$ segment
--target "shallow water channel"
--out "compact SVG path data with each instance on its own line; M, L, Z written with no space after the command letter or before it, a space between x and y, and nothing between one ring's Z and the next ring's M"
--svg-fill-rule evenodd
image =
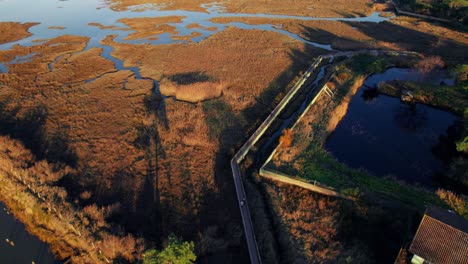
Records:
M49 250L49 246L45 243L41 241L36 237L29 234L22 223L15 219L13 215L9 213L4 204L0 203L0 263L7 264L29 264L33 262L39 264L62 263L54 260L54 257Z
M444 162L434 153L434 148L439 142L441 136L447 135L447 130L459 117L452 113L421 104L409 105L401 102L400 99L384 95L378 95L374 97L365 96L366 90L376 86L380 81L401 80L424 81L435 83L443 81L449 84L453 81L440 77L430 80L426 80L418 73L407 69L391 68L381 74L374 74L367 79L362 87L353 98L346 115L328 139L325 146L338 160L354 168L363 168L378 176L391 176L409 183L417 184L432 188L437 186L433 177L444 169Z

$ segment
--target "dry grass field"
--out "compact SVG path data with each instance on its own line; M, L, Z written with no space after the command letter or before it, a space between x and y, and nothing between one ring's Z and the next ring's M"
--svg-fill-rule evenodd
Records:
M235 110L241 110L254 102L254 96L259 96L264 89L293 63L293 56L295 51L300 52L304 50L304 45L297 41L292 40L288 37L277 33L254 30L245 30L234 28L230 28L214 35L199 43L148 46L142 45L131 45L114 42L110 37L103 42L116 48L111 55L123 60L126 66L139 66L143 76L159 80L166 76L190 72L204 72L215 80L226 83L226 87L223 91L223 99ZM314 55L311 48L310 56ZM315 54L320 53L317 48Z
M377 260L381 263L392 263L398 252L400 246L410 231L411 225L418 221L414 211L391 208L385 208L385 210L378 206L361 203L357 203L325 196L308 191L298 187L266 182L262 184L268 196L267 203L271 210L271 215L274 225L273 229L278 242L278 249L280 256L276 259L276 263L373 263ZM376 237L376 233L382 234Z
M32 34L28 32L29 28L38 24L39 23L28 23L6 22L0 22L0 44L6 43L19 40L32 35Z
M125 67L138 67L143 78L138 80L131 70L117 70L111 61L101 56L102 48L85 49L90 41L87 37L66 35L36 43L29 47L17 45L8 50L0 50L0 62L8 67L8 73L0 73L0 132L10 135L9 127L38 160L51 165L65 163L70 169L58 184L67 195L67 201L76 204L78 214L95 215L95 208L119 207L114 213L106 216L106 228L119 231L119 238L112 238L102 247L107 249L127 243L137 245L136 241L118 240L127 234L144 235L150 246L162 248L162 238L174 233L196 244L196 254L204 259L217 254L231 254L234 263L243 252L242 230L228 161L239 146L277 102L301 72L307 68L314 57L327 52L275 32L229 27L196 44L190 42L197 34L173 37L190 43L159 45L117 43L112 36L107 36L101 43L113 47L112 56L123 61ZM413 19L400 18L379 24L330 21L304 21L285 19L242 18L215 18L212 22L225 23L238 21L250 24L275 24L308 40L329 44L338 49L356 49L366 47L388 47L397 49L426 50L464 59L463 49L467 43L466 34ZM297 246L301 261L313 263L314 258L326 261L365 259L354 245L341 242L342 217L332 209L344 208L341 202L282 187L270 186L267 191L272 202L270 206L290 238L279 242L285 249L286 263L297 258L292 248ZM324 17L368 16L374 9L372 0L338 1L332 5L327 1L291 1L268 0L264 1L229 1L221 4L229 12L285 14ZM160 33L177 34L175 28L167 23L181 23L183 16L152 18L127 18L119 20L126 28L89 23L102 29L134 30L126 39L157 39ZM165 3L163 10L205 11L200 5L210 1L110 0L109 4L113 10L134 10L136 4ZM0 23L0 44L29 36L27 29L36 24ZM285 159L294 160L294 153L306 148L293 141L292 147L279 154ZM302 125L307 133L314 128L308 124L321 117L306 115ZM129 259L139 257L140 249L130 252L121 251ZM16 56L29 56L23 62L10 64ZM215 31L197 24L191 24L186 27ZM0 156L6 160L15 158L5 156L6 151L0 150ZM118 254L109 250L106 256L113 259ZM59 248L62 241L47 241ZM159 91L155 91L153 79L159 82ZM10 196L0 193L3 200L13 200ZM319 100L316 105L320 107L326 103ZM25 217L20 209L17 218ZM83 241L78 246L88 249ZM326 239L330 239L330 247L326 247ZM347 111L339 109L341 116Z
M95 203L99 206L119 203L119 210L111 217L110 224L134 234L144 233L149 240L157 242L171 232L197 242L197 256L237 248L233 252L239 252L241 232L236 208L227 162L230 154L250 123L243 123L245 109L259 105L256 114L265 115L269 110L257 102L256 97L262 98L265 90L274 84L274 95L282 91L320 50L308 49L306 54L304 44L277 33L242 30L231 28L196 44L151 45L134 45L115 43L110 37L104 42L115 47L113 55L123 59L126 66L140 66L142 76L158 80L167 79L175 88L163 102L158 94L152 92L154 83L148 79L137 80L131 71L115 69L113 63L101 56L102 50L98 48L86 49L88 37L62 36L29 47L16 45L9 50L0 50L0 62L5 63L9 71L0 75L0 100L5 132L14 127L16 137L22 140L42 159L70 163L74 170L63 179L63 185L72 200L84 206ZM192 72L202 72L202 81L192 83L178 76ZM35 118L31 128L39 133L29 137L28 126L11 126L12 122L27 122L28 118ZM17 56L31 56L26 62L12 64L8 63ZM161 81L161 91L164 92L165 83ZM211 98L219 98L206 102L198 102Z
M214 22L226 24L232 22L240 22L254 25L265 24L271 24L295 34L307 40L324 44L331 44L333 48L340 50L354 50L368 48L382 48L400 50L411 50L424 53L438 54L456 62L462 62L466 58L465 50L468 43L468 37L464 32L448 28L436 23L431 23L418 19L406 17L398 17L382 23L360 22L324 21L306 21L291 19L276 19L260 18L238 17L222 17L210 19Z
M157 38L157 35L164 33L169 33L173 34L177 33L175 26L167 25L167 23L180 23L184 17L182 16L170 16L166 17L158 17L150 18L152 17L134 18L124 18L117 21L129 26L128 27L136 32L132 33L124 39L129 40L150 38Z
M321 0L317 1L299 0L288 1L274 0L264 0L260 1L229 1L216 3L228 12L239 13L254 13L281 14L301 16L328 17L346 17L365 16L370 14L373 10L373 1L365 0L357 0L352 2L345 0L337 0L331 5L329 1ZM111 9L118 11L129 10L133 10L138 5L146 5L149 7L160 6L162 10L182 10L203 12L207 9L200 6L203 4L210 4L214 1L202 0L129 0L120 1L108 0Z

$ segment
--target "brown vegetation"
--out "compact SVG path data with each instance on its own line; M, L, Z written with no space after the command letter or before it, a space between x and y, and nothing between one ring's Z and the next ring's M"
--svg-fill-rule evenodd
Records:
M180 23L185 16L169 16L165 17L146 17L128 18L124 18L117 21L123 23L136 32L130 34L125 38L126 40L143 39L151 37L164 33L169 33L173 34L177 33L176 27L168 25L166 23Z
M292 142L292 141L294 137L293 131L290 129L285 129L279 139L279 142L280 146L286 148L291 146Z
M270 24L276 25L276 26L295 34L305 39L316 42L326 44L332 44L341 39L350 39L357 41L365 42L370 41L373 37L368 36L360 31L353 28L352 26L345 22L337 21L325 21L315 20L310 21L291 19L277 19L265 18L243 17L218 17L209 20L216 23L221 23L225 24L233 22L240 22L253 25Z
M56 186L57 181L72 170L68 167L57 170L57 164L50 164L43 160L39 161L17 141L0 135L0 185L0 197L18 219L22 221L30 232L51 245L52 250L61 260L69 258L74 263L100 263L120 257L132 261L136 258L140 258L142 250L140 241L129 235L122 237L111 235L106 230L108 226L105 220L106 216L101 209L94 204L89 206L84 209L85 214L81 214L75 205L69 204L67 193L64 189ZM113 246L112 252L108 251L106 245L112 241L120 241L120 247Z
M40 24L38 23L28 23L8 22L0 22L0 44L16 41L30 36L32 35L29 31L28 33L29 28L33 26Z
M381 48L399 50L410 50L432 54L438 54L446 59L460 63L466 60L465 48L468 43L468 38L464 32L454 29L445 27L436 23L432 23L408 17L397 17L381 23L365 22L318 21L308 21L289 19L254 18L244 17L221 17L211 19L211 21L219 23L241 22L249 24L271 24L276 25L307 40L324 44L331 44L333 48L340 50L353 50L371 48ZM392 35L387 33L392 31Z
M163 95L168 96L174 96L178 100L194 103L200 102L206 100L216 98L221 96L224 89L226 89L226 83L216 82L198 82L190 84L184 85L179 85L173 82L166 80L160 81L160 90Z
M468 218L468 197L464 195L458 195L450 191L449 191L442 189L437 189L436 193L443 201L453 209L460 215L466 218Z
M431 73L436 70L441 70L445 65L445 63L440 56L430 56L425 58L424 58L417 62L413 67L418 71L424 75L427 75Z
M278 14L296 15L301 16L328 17L352 17L369 15L373 10L373 2L368 0L359 0L350 2L346 0L336 0L333 5L326 1L317 1L311 2L307 0L281 1L282 0L269 0L265 1L231 1L216 3L221 7L225 8L227 12L240 13L255 13ZM198 11L203 12L207 10L200 5L214 3L209 0L133 0L115 1L113 0L109 2L111 9L119 11L133 9L139 5L150 4L159 6L161 10L177 10Z
M188 42L192 42L192 39L203 35L199 32L194 32L196 31L192 32L188 35L186 35L172 36L171 39L175 41L180 40L182 40Z
M364 204L357 204L349 201L323 196L297 187L267 182L262 185L266 190L267 202L272 211L272 217L280 254L279 263L372 263L379 261L390 263L396 258L400 244L411 232L411 225L415 220L411 211Z
M300 51L304 50L304 45L297 41L293 41L288 37L277 33L254 30L245 30L234 28L230 28L208 38L200 43L149 46L124 44L113 42L111 38L107 38L104 42L116 48L112 55L123 60L126 66L140 66L140 71L143 76L159 80L164 76L187 72L205 72L217 80L227 84L223 93L227 103L235 110L243 109L254 101L254 96L258 96L269 84L273 80L291 64L292 60L290 52L295 50Z
M136 79L133 73L127 70L117 71L111 61L100 56L102 50L95 47L84 52L88 39L84 37L64 36L48 40L44 43L31 46L14 46L11 50L0 50L0 60L9 66L9 74L0 74L1 127L4 134L14 134L9 128L22 133L16 138L26 141L33 138L27 147L45 159L64 159L51 154L70 152L70 165L75 169L60 181L68 191L64 197L77 203L76 212L84 217L81 221L91 232L105 228L133 233L144 234L148 241L158 243L159 239L173 232L185 238L203 241L197 256L239 247L241 230L236 217L238 213L226 204L235 206L229 183L231 176L223 162L228 160L229 151L243 134L241 110L256 103L255 96L260 96L275 78L284 74L275 84L275 93L281 92L314 55L319 53L312 49L305 55L303 44L277 33L229 29L197 44L182 44L154 46L121 44L106 40L116 48L115 56L125 59L125 65L141 66L142 76L159 79L189 72L205 72L209 79L191 84L179 84L175 96L192 102L223 94L222 98L193 104L169 98L162 102L159 94L152 92L153 81L149 79ZM117 233L107 235L105 241L94 244L109 258L116 255L114 248L124 257L131 258L123 249L133 247L133 240L124 237L114 238ZM7 64L18 55L33 54L30 61L20 64ZM28 130L26 124L31 113L37 120L37 125ZM263 106L256 113L262 115L269 111ZM31 131L40 131L33 137L28 136ZM113 223L105 221L110 214ZM206 107L211 101L215 102L210 108ZM38 108L41 115L34 115Z
M192 29L197 28L209 31L215 31L219 28L215 27L205 27L197 23L193 23L186 26L187 29Z

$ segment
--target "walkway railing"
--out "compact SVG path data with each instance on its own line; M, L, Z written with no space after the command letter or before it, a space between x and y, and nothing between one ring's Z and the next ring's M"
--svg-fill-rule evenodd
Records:
M262 263L261 258L256 240L254 229L244 187L242 180L242 173L240 168L240 164L253 146L254 146L276 119L291 100L303 86L312 73L320 64L325 59L332 59L336 57L350 57L359 54L368 53L374 55L390 55L413 56L419 54L414 52L401 51L369 50L354 51L340 52L328 55L322 55L318 57L279 103L258 128L237 152L231 160L231 167L237 196L245 233L250 259L252 264L258 264ZM330 195L341 196L333 190L324 188L314 184L311 189ZM280 177L282 182L288 183L303 187L310 184L303 182L299 184L290 182L298 180L290 180ZM308 107L306 108L306 112L314 102L323 89L328 86L324 85ZM267 172L267 178L278 179L278 177L271 177L273 174ZM265 172L263 165L259 172ZM305 112L300 115L301 118Z

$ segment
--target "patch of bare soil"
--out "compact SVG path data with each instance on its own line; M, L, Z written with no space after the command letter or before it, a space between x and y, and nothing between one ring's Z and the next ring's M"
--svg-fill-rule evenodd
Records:
M28 23L8 22L0 22L0 44L2 44L15 41L31 36L32 34L28 31L30 27L40 24L38 23Z

